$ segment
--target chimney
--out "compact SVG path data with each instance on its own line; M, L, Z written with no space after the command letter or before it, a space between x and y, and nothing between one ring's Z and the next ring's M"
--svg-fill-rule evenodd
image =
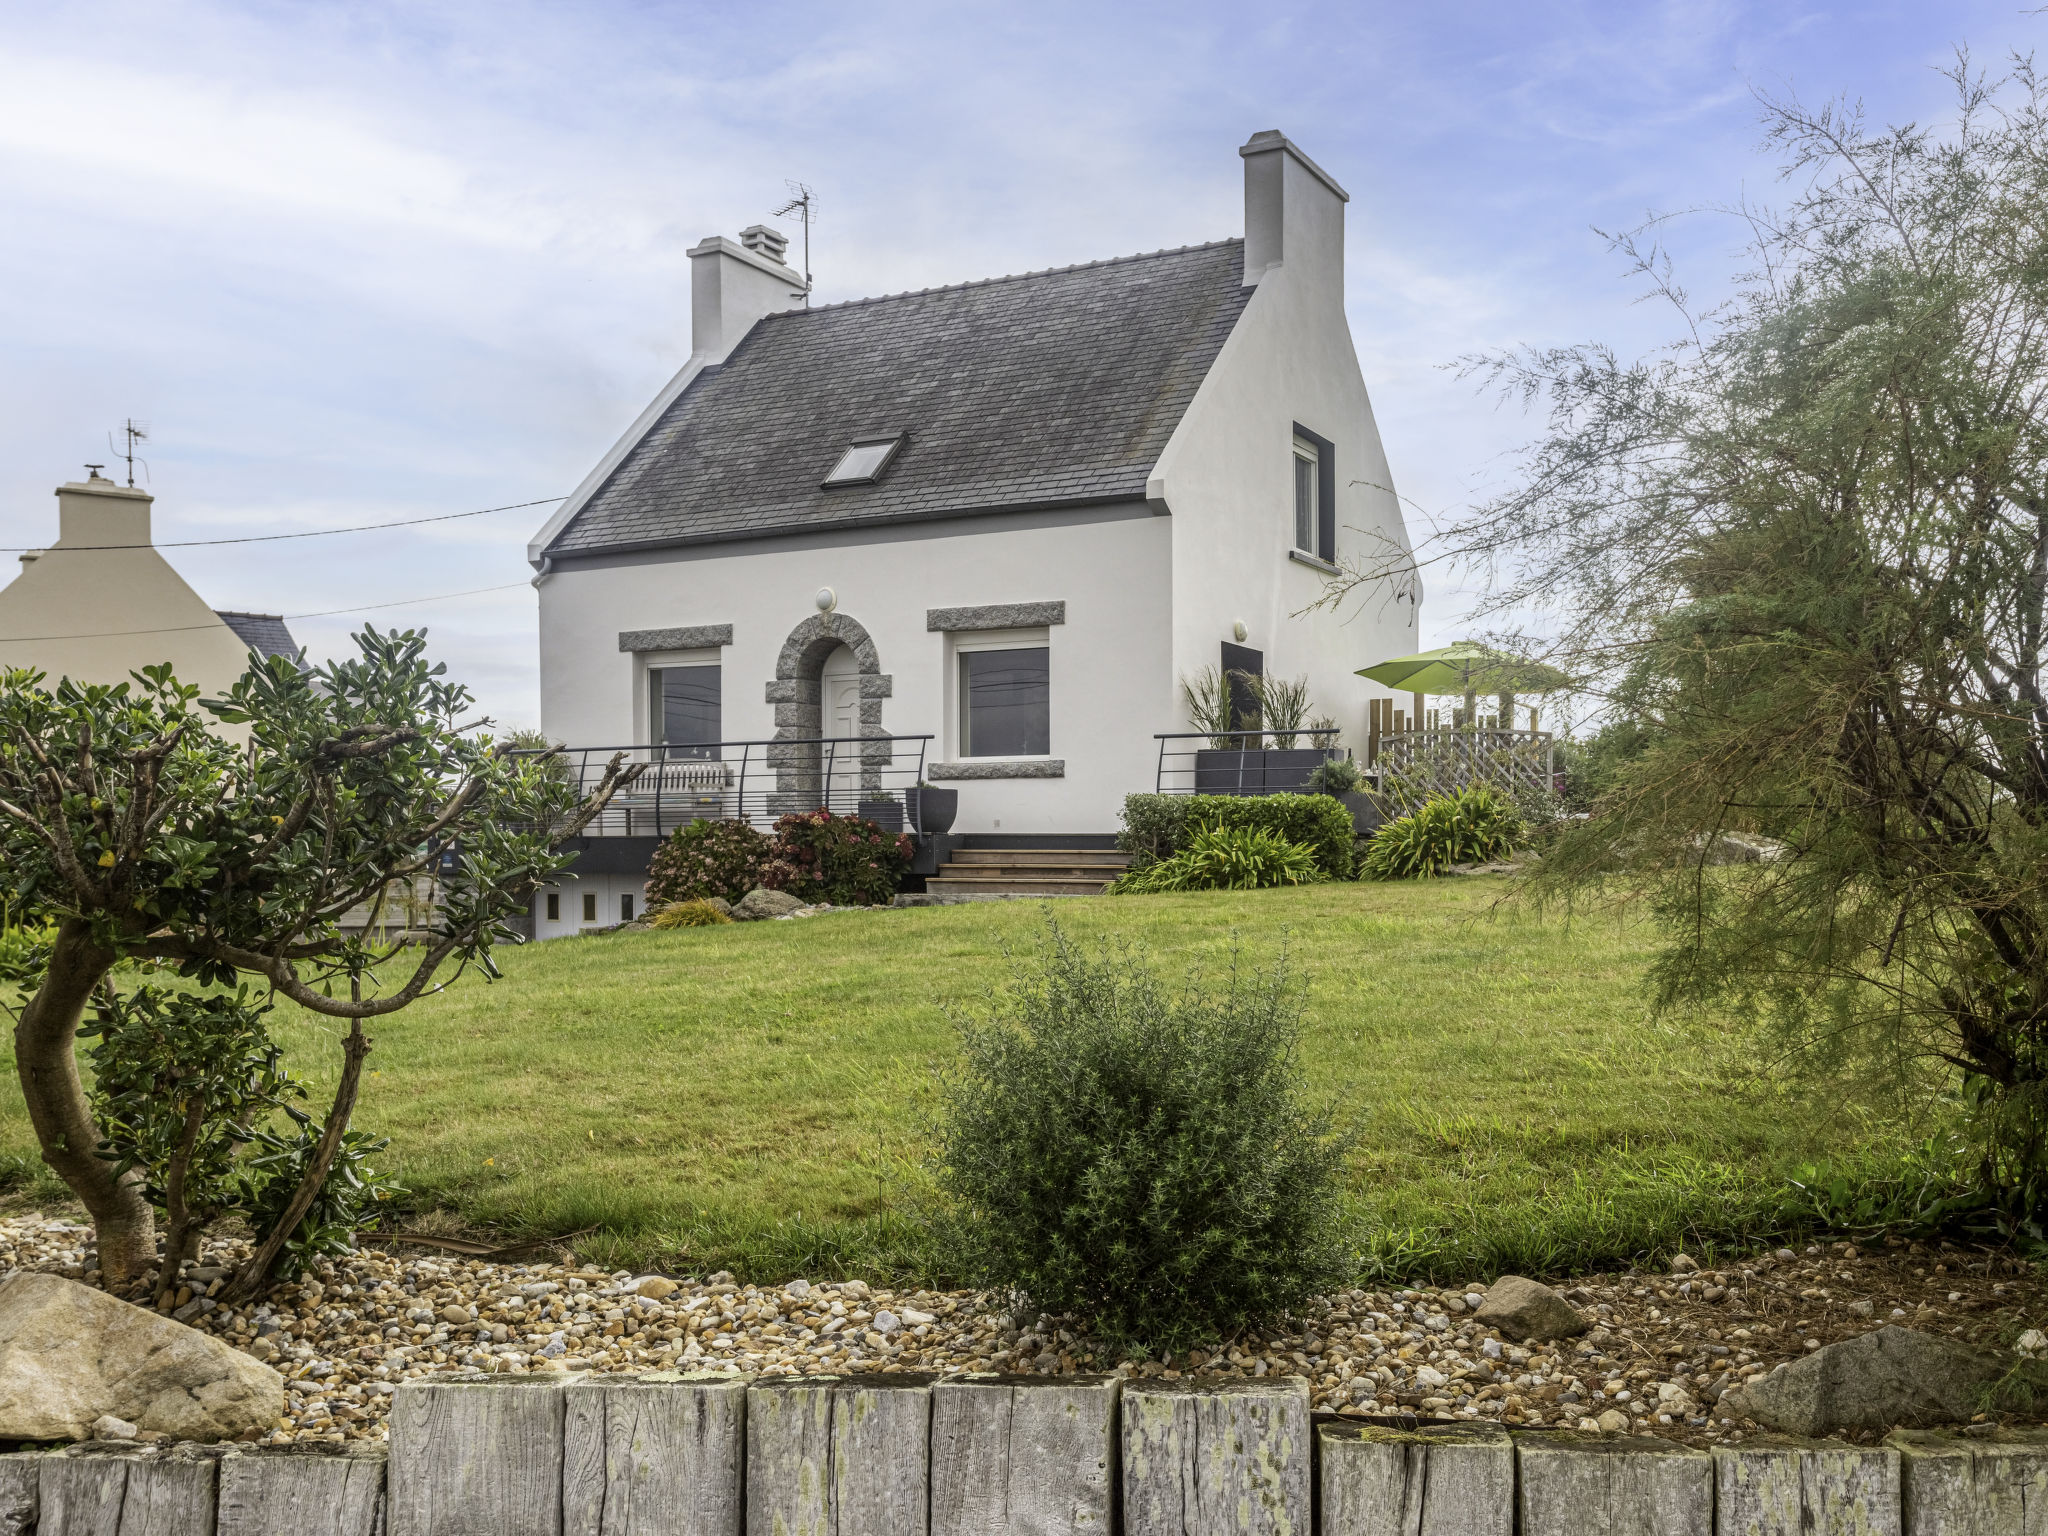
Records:
M803 276L786 265L782 258L788 240L777 231L756 224L744 232L740 243L721 236L708 237L688 252L692 265L692 362L707 366L723 362L758 319L767 314L804 306L808 296Z
M153 498L147 491L123 486L98 474L96 468L87 481L65 483L56 490L59 506L59 545L66 548L147 545L151 544L151 509Z
M787 235L768 226L757 224L741 231L741 242L745 249L779 264L786 265L786 253L789 242Z
M1350 200L1342 187L1278 130L1256 132L1240 150L1245 172L1245 286L1255 285L1270 269L1287 266L1305 270L1305 278L1334 281L1341 294L1343 269L1344 204Z

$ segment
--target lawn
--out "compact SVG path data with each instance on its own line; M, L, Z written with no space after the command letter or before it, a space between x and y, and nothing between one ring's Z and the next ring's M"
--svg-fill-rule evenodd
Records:
M1022 903L836 914L798 921L561 940L503 953L501 981L472 977L377 1024L358 1124L393 1139L388 1158L421 1206L455 1210L466 1223L524 1237L599 1228L577 1247L602 1261L773 1274L944 1275L914 1221L932 1071L952 1049L947 1009L975 1008L1044 929L1043 907ZM1900 1109L1848 1084L1801 1080L1763 1066L1759 1045L1738 1025L1652 1016L1641 982L1653 935L1612 915L1566 922L1500 903L1501 881L1469 879L1392 885L1340 884L1276 891L1060 901L1055 914L1072 934L1135 940L1168 972L1225 965L1234 944L1259 965L1289 951L1309 990L1303 1068L1309 1092L1338 1100L1356 1133L1349 1192L1374 1232L1371 1262L1393 1273L1457 1277L1598 1267L1686 1243L1696 1249L1767 1234L1787 1176L1812 1159L1884 1151L1914 1136ZM324 1088L338 1053L333 1023L280 1007L277 1027L293 1066ZM10 1064L0 1099L0 1155L19 1165L33 1150Z

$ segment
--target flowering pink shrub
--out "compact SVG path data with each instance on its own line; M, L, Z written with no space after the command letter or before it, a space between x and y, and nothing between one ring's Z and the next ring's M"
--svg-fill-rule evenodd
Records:
M843 817L823 809L781 817L775 824L772 848L762 874L762 884L809 902L825 901L835 905L878 905L888 903L899 888L914 856L914 843L908 835L888 833L873 822L859 817Z
M649 864L647 894L649 907L715 896L735 903L763 882L763 869L773 852L770 838L744 822L699 819L676 831L657 849Z

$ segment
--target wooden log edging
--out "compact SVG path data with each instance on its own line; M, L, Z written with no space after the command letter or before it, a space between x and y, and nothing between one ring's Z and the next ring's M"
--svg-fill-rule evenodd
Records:
M1479 1421L1404 1429L1329 1419L1311 1425L1306 1382L892 1375L828 1378L656 1373L637 1376L440 1376L399 1386L388 1446L218 1447L94 1444L0 1455L0 1536L588 1536L1067 1536L1534 1536L2044 1536L2048 1531L2048 1430L1899 1431L1880 1447L1762 1437L1705 1451L1670 1442L1554 1430L1510 1431Z

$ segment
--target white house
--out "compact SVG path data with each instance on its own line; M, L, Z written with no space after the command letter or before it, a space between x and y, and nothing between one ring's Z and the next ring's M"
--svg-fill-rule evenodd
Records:
M955 833L1085 842L1115 831L1123 798L1158 782L1162 734L1190 731L1179 682L1211 666L1307 677L1315 710L1362 740L1370 699L1387 696L1354 669L1415 648L1420 587L1411 570L1331 612L1306 613L1340 560L1403 560L1409 543L1344 313L1344 189L1281 133L1266 131L1244 144L1245 234L1239 239L815 308L777 233L760 227L692 249L693 347L689 361L528 546L539 591L543 730L573 747L665 747L666 793L728 806L743 771L745 814L893 796L918 780L960 790ZM602 922L638 884L623 848L607 874L593 861L544 934L578 926L586 896ZM861 747L714 746L858 737Z

